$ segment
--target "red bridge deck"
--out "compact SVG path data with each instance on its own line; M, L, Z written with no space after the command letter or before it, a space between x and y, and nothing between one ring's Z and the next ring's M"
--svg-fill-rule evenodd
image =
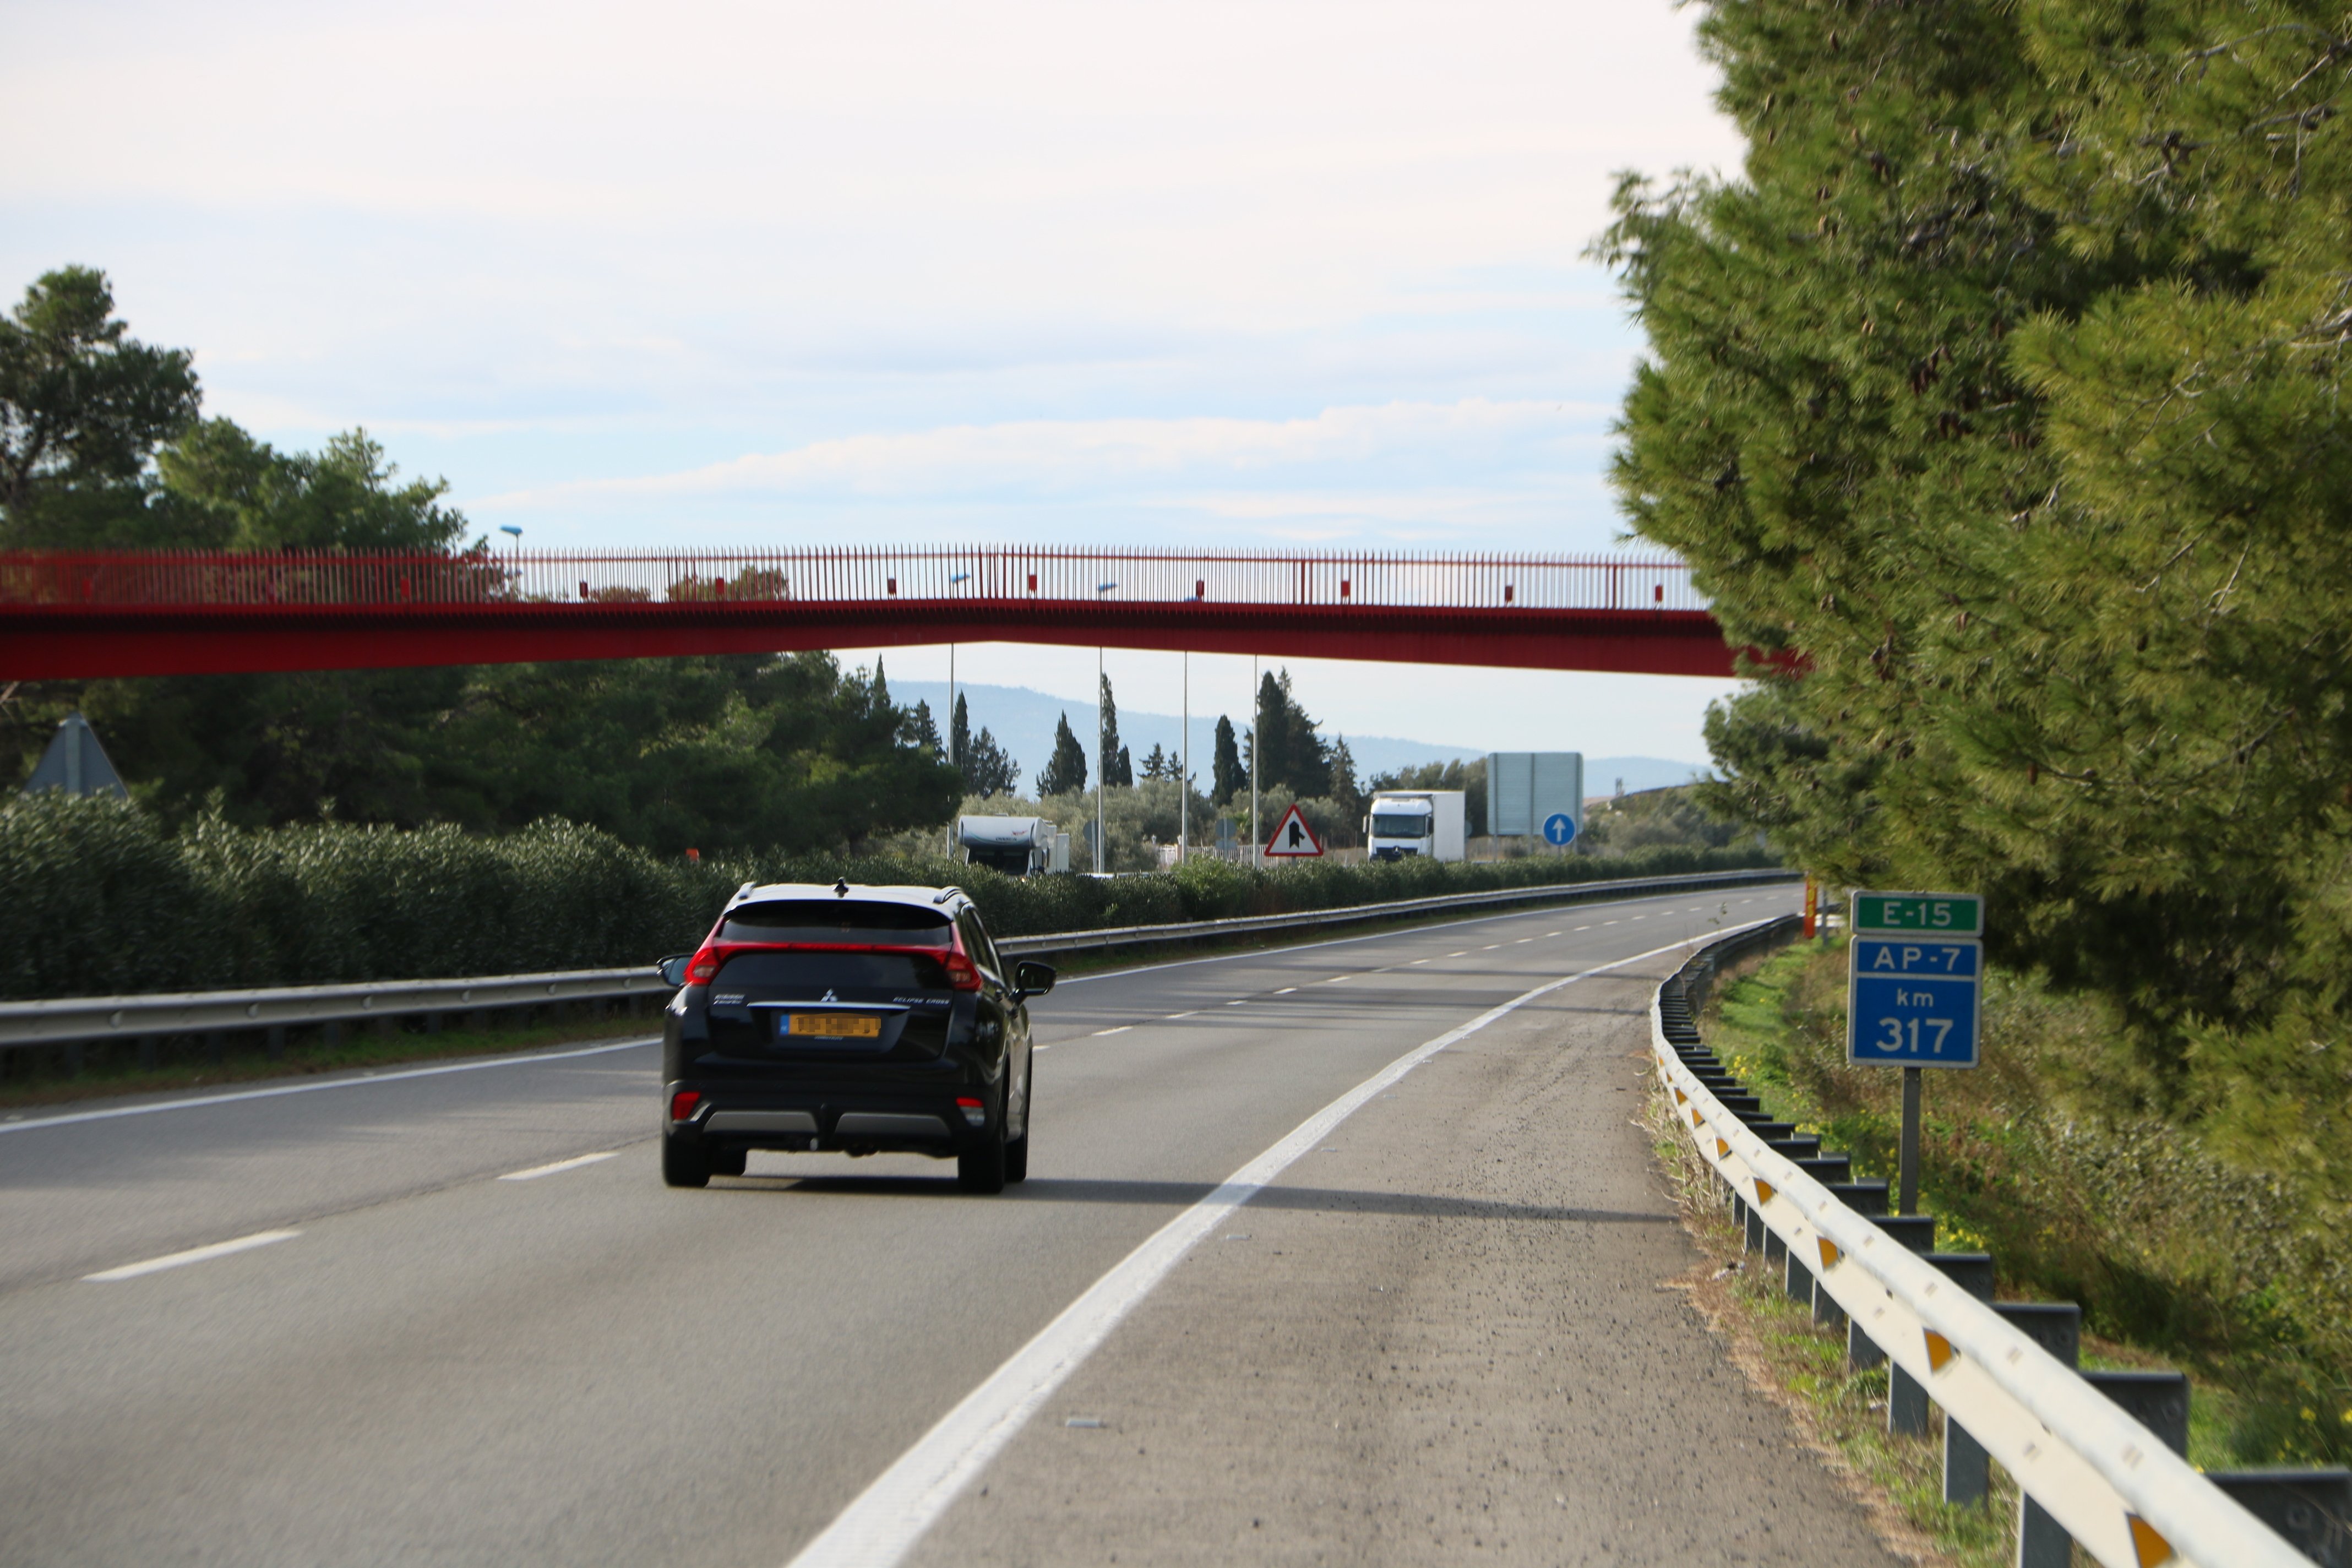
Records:
M1466 665L1725 677L1734 659L1682 563L1646 559L1086 551L1002 548L654 553L0 553L0 680L373 668L1002 641Z

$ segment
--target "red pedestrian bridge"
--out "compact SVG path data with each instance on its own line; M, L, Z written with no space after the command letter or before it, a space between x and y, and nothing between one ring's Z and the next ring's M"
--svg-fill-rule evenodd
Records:
M1683 563L1659 559L1089 550L984 547L669 552L0 552L0 680L403 667L999 641L1460 665L1726 677L1734 658Z

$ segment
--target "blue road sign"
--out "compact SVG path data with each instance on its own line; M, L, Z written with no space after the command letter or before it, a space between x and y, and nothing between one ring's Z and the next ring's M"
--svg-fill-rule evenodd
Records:
M1915 1067L1974 1068L1979 1060L1980 949L1976 942L1912 941L1856 938L1850 947L1849 1059L1857 1064Z
M1542 830L1546 840L1555 846L1563 847L1573 841L1577 831L1575 821L1569 814L1556 812L1545 820Z

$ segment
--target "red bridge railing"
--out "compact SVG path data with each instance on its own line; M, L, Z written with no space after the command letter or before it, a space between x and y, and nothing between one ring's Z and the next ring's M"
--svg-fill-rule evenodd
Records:
M1111 551L1003 547L714 552L394 553L391 552L20 552L0 555L0 606L177 607L547 605L588 604L995 602L1379 607L1441 610L1705 611L1685 564L1662 559L1439 554Z

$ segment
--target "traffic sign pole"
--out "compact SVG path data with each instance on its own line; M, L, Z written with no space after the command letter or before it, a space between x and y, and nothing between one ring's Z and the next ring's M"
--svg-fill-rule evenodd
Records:
M1899 1150L1898 1215L1913 1215L1916 1211L1919 1177L1922 1072L1916 1066L1904 1068L1902 1090L1902 1124Z

